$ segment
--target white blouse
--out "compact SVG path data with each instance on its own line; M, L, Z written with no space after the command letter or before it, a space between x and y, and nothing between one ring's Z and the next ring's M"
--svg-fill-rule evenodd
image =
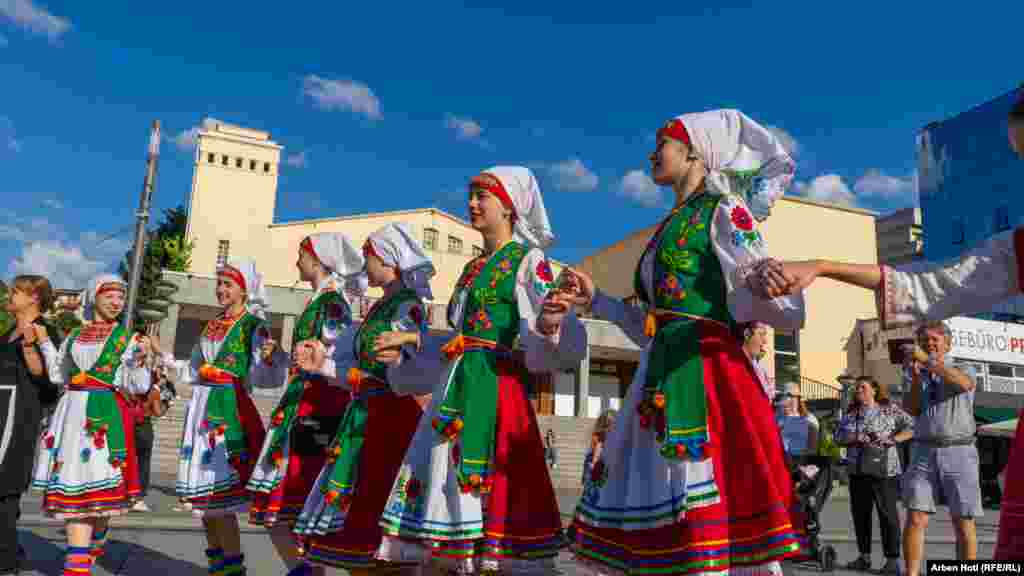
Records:
M747 285L747 278L755 265L769 257L767 245L741 198L732 195L722 197L711 220L710 241L719 262L726 285L727 304L734 321L741 323L757 320L781 330L797 330L803 327L805 319L805 307L802 293L768 300L756 296ZM626 305L623 301L609 297L598 290L593 299L592 310L594 314L617 325L639 346L644 347L649 340L644 331L646 308ZM640 263L641 274L648 301L653 303L654 269L657 249L653 248L644 254ZM656 246L660 239L660 234L654 241Z
M247 387L269 389L281 387L286 383L290 360L289 355L278 349L273 353L270 364L264 363L260 349L268 337L258 328L253 335L252 354L249 370L245 383ZM164 365L171 369L171 378L175 383L194 384L201 381L199 371L204 364L213 364L226 338L212 340L207 337L205 330L199 342L194 346L190 361L177 361L167 352L164 356Z
M878 292L878 303L879 314L885 329L910 325L929 320L940 320L959 315L966 315L990 311L992 306L1020 294L1021 288L1018 275L1019 256L1016 252L1014 240L1015 230L1010 230L991 237L980 246L953 259L941 263L917 262L895 268L882 266L882 282Z
M76 366L83 371L91 369L101 355L109 337L97 342L83 342L76 338L69 351L68 345L73 340L69 337L63 341L58 351L49 339L41 343L41 347L52 383L66 385L70 382L72 367ZM150 372L142 361L138 335L131 336L131 341L121 356L121 360L115 372L113 382L114 387L130 394L139 395L148 393L151 386Z

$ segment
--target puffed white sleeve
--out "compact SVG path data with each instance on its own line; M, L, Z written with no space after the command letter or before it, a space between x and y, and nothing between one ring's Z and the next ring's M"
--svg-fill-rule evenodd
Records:
M418 333L420 337L420 345L403 345L398 363L388 366L387 371L388 383L394 392L401 395L423 395L432 393L434 387L443 375L444 365L442 361L441 346L439 339L430 337L425 305L421 302L405 302L400 306L392 325L392 330L400 332Z
M200 345L196 344L193 349L189 360L176 360L172 354L168 353L164 353L161 359L163 366L168 370L168 379L175 384L191 384L199 380L199 372L204 360Z
M270 389L282 387L286 384L289 366L289 355L279 348L275 349L268 363L263 360L261 350L264 343L272 337L268 329L264 323L255 329L252 342L252 355L248 377L248 385L253 388Z
M554 285L554 278L550 265L541 250L534 248L524 257L517 272L516 294L520 319L520 346L524 352L527 370L534 374L573 369L584 358L587 348L587 337L585 327L572 310L564 316L559 330L550 336L542 335L536 328L545 298Z
M991 237L976 248L945 262L916 262L895 268L887 266L881 266L881 284L877 292L877 304L881 320L885 329L908 326L930 320L942 320L954 316L988 312L995 305L1021 293L1020 273L1022 258L1017 247L1024 252L1024 227Z
M65 385L70 381L70 377L72 362L69 352L69 348L72 338L69 337L64 339L59 348L55 347L52 341L48 339L40 343L40 350L46 363L47 372L51 382L56 385Z
M325 360L318 371L318 375L325 377L330 385L350 389L346 376L348 369L354 365L353 346L356 332L351 312L351 308L347 302L341 301L326 304L324 321L322 325L319 343L325 352Z
M711 241L722 271L726 286L727 305L734 319L738 322L760 321L782 330L797 330L803 327L805 320L805 305L802 293L773 299L763 299L753 293L747 285L747 278L755 265L769 257L767 245L750 212L742 200L735 196L724 196L720 201L712 218Z
M613 323L619 327L636 345L642 348L649 342L650 338L646 334L644 329L646 316L646 308L630 305L620 299L611 297L597 290L591 304L591 310L593 314L602 319Z
M134 335L120 358L120 363L114 375L114 386L126 391L131 394L139 395L148 393L151 386L151 377L149 368L145 365L145 356L141 349L138 336Z

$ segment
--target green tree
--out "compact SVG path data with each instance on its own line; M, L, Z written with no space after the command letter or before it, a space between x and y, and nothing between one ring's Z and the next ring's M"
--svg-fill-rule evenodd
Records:
M185 233L188 212L181 206L164 211L163 218L154 230L147 230L133 323L141 332L150 324L157 323L166 316L166 310L172 303L170 297L177 289L175 285L163 281L163 270L186 272L190 269L193 243L186 240ZM129 251L120 265L119 274L128 281L131 281L131 265L133 252Z
M9 298L7 285L2 281L0 281L0 334L5 334L15 323L15 319L3 308Z

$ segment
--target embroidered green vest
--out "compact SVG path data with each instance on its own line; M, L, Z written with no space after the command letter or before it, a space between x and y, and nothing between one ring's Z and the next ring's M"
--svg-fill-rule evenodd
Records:
M115 395L101 390L93 390L88 397L86 411L86 434L91 438L96 449L101 449L106 445L109 449L109 463L116 468L122 467L127 457L123 417ZM121 365L121 357L131 342L130 336L122 326L116 325L105 342L100 355L92 367L84 371L74 362L71 351L81 332L81 328L74 329L67 346L67 353L72 360L70 374L72 383L82 379L83 372L89 378L113 387L116 374ZM83 462L89 461L92 449L87 446L82 449L80 456ZM83 386L90 388L86 381Z
M654 249L653 288L649 293L639 263L635 275L635 291L659 321L648 358L645 386L645 399L638 405L641 427L653 429L665 458L702 460L708 436L703 361L700 350L701 323L693 317L716 321L732 327L734 322L727 305L725 280L712 244L711 225L722 195L704 193L689 200L664 222L645 250L644 257Z
M345 412L329 451L330 458L334 460L328 481L322 487L322 491L329 496L329 503L343 509L354 490L359 471L358 467L365 438L368 415L368 396L363 394L353 396ZM410 302L418 302L418 295L412 290L402 290L376 304L364 320L355 339L353 353L357 361L358 369L383 382L387 381L387 364L376 361L376 355L373 351L377 337L382 333L393 330L393 322L398 319L398 313L403 304ZM410 310L415 320L415 307ZM385 394L390 389L382 389Z
M352 320L350 307L342 295L335 290L325 290L313 299L305 308L297 320L293 334L293 342L297 343L309 340L319 340L325 327L336 330L341 326L350 325ZM282 450L295 419L306 385L311 376L294 368L290 370L288 386L271 418L271 445L266 455L264 464L286 466L287 462L282 457Z
M487 490L494 443L498 394L496 358L509 355L519 335L520 316L516 291L516 276L527 251L520 243L510 242L481 265L479 261L471 262L464 271L457 285L455 297L466 294L459 335L465 340L464 351L451 373L448 391L432 424L437 433L455 442L453 453L457 476L464 487Z
M207 399L205 420L203 426L208 435L208 449L202 454L202 463L209 465L212 461L212 453L215 449L217 437L222 438L229 462L237 468L249 458L244 430L241 425L238 409L238 399L235 386L212 386ZM265 322L247 312L232 325L211 365L230 373L243 382L248 377L256 331L265 329Z

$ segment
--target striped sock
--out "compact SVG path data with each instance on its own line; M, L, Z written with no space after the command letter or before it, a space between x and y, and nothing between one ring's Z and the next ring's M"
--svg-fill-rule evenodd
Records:
M92 537L90 551L91 556L95 559L103 555L105 550L105 545L107 541L109 530L108 526L101 531L94 529Z
M66 551L65 562L63 572L63 576L86 576L90 574L93 562L93 558L90 553L91 547L73 547L69 546Z
M237 555L239 556L229 557L225 556L223 562L223 569L219 576L246 576L246 569L244 565L244 554Z
M217 548L215 549L207 549L206 554L209 566L208 573L212 576L219 576L222 574L224 558L224 554L222 549Z

